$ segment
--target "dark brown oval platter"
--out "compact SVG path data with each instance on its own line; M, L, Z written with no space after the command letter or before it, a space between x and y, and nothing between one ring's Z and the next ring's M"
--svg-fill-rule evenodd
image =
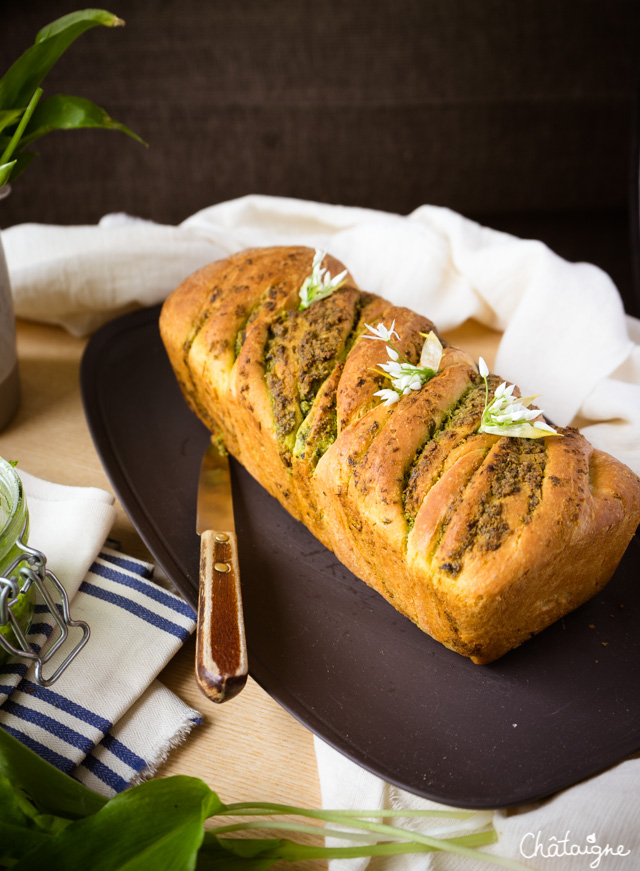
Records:
M432 640L353 575L234 461L232 480L251 676L277 701L317 735L365 768L408 791L445 803L470 808L502 807L540 799L602 770L640 749L640 695L637 683L640 666L640 547L637 534L611 582L599 596L490 666L477 666ZM81 386L85 410L95 445L121 503L156 560L185 598L195 606L197 599L199 539L195 531L196 494L199 466L209 434L184 403L157 332L159 306L127 315L106 325L91 338L81 365Z

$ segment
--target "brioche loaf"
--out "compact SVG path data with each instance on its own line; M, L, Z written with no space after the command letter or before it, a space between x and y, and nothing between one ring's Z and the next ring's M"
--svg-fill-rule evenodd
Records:
M386 358L380 342L362 340L365 324L394 323L404 356L416 363L426 334L435 327L427 319L358 288L350 275L339 290L299 312L299 289L311 270L314 251L301 247L250 249L212 264L190 276L165 302L160 319L161 335L179 383L190 407L249 472L357 576L366 582L432 637L479 664L493 661L593 596L610 579L640 520L640 481L630 469L592 446L573 428L558 429L562 436L537 439L502 437L478 432L486 389L472 358L445 343L439 374L389 407L373 394L388 383L376 368ZM328 255L323 262L334 275L344 267ZM490 375L489 388L494 391L500 379Z

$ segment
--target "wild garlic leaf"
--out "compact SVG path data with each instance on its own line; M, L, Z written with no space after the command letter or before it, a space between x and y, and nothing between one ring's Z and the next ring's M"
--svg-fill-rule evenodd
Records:
M267 871L283 857L284 845L290 843L284 839L261 839L219 838L206 831L205 836L198 856L197 871ZM302 858L301 854L295 858Z
M353 858L444 850L521 871L526 871L520 862L489 856L475 849L496 841L495 829L484 830L486 822L480 821L481 831L443 839L421 835L415 831L373 822L371 816L443 816L443 811L360 811L322 811L265 803L241 803L225 806L211 789L199 778L182 776L150 781L124 792L107 801L49 765L0 728L0 862L17 871L107 871L229 871L268 871L277 862L321 858ZM244 839L222 838L203 827L208 816L272 816L279 813L338 823L357 833L347 839L364 838L386 843L361 843L344 848L299 843L286 839ZM261 828L307 832L308 826L262 819L223 827L228 831ZM452 809L446 816L468 820L474 813ZM41 814L42 808L57 808L61 816Z
M45 761L34 752L26 747L4 729L0 728L0 776L7 777L16 793L19 789L25 794L40 813L75 819L94 813L107 803L107 799L95 793Z
M35 43L37 44L62 32L68 31L75 27L84 27L86 22L91 22L89 26L103 25L111 27L124 25L124 21L112 13L105 10L95 9L85 9L66 14L40 29L36 36Z
M0 806L2 810L0 817L0 823L9 823L24 826L31 828L33 824L34 817L38 815L38 811L19 790L15 789L8 777L4 776L0 776Z
M116 16L104 10L94 9L88 9L63 16L41 29L36 38L36 43L25 51L11 66L0 80L0 109L7 110L26 107L34 92L60 57L76 39L89 29L100 25L112 27L124 23Z
M105 110L87 99L65 95L57 95L43 99L35 110L20 142L21 148L55 130L63 130L87 128L95 128L117 130L130 136L142 144L146 144L141 138L127 127L112 119Z
M15 123L19 120L23 113L25 107L21 108L0 111L0 132L6 127Z
M275 839L229 839L217 837L210 829L206 831L198 860L197 871L266 871L277 861L295 862L320 859L342 859L424 853L439 850L458 853L492 864L498 864L521 871L527 871L520 863L490 857L476 849L497 842L496 829L486 829L446 838L429 838L409 829L392 826L383 826L384 832L378 835L366 835L342 832L342 837L352 841L352 845L327 847L320 844L301 844L287 838ZM315 812L298 808L288 808L291 813L319 818L339 817L346 829L371 827L370 813L353 811ZM283 820L281 830L289 829L289 824ZM324 829L313 827L314 833L321 834ZM363 818L353 817L360 812ZM428 816L433 812L422 812ZM461 812L453 811L459 817ZM257 828L261 822L254 822Z
M10 867L33 848L46 845L54 833L68 826L69 821L62 818L49 815L41 815L35 807L19 789L5 776L0 776L0 867Z
M3 820L0 820L0 868L10 868L34 849L46 849L51 840L52 836L33 827L25 826ZM6 808L2 807L3 815Z
M16 159L0 165L0 186L6 184L11 176L13 171L17 164L17 160Z
M4 164L12 158L15 151L19 149L24 132L42 96L43 92L42 88L37 88L30 100L16 127L12 132L8 144L4 149L0 157L0 163Z
M70 821L61 817L48 814L41 814L34 805L21 790L16 788L8 778L0 775L0 806L2 810L0 817L0 826L4 823L11 823L33 829L39 829L42 833L53 834L67 826ZM0 846L3 842L0 837Z
M90 127L118 130L145 144L134 132L112 119L101 109L88 101L78 100L72 105L62 97L51 97L44 109L40 107L34 124L32 116L42 93L40 85L55 63L76 39L88 30L99 25L111 27L124 24L116 15L101 9L85 9L65 15L42 28L36 37L35 44L26 50L11 66L0 79L0 128L2 143L0 147L0 186L15 181L28 165L34 155L18 153L28 144L51 130ZM23 133L28 126L29 134L25 140ZM17 160L8 168L15 154Z
M13 162L14 166L13 170L10 174L10 179L12 183L20 176L29 165L34 158L38 156L37 152L24 151L18 154Z
M47 844L29 852L20 862L19 871L87 871L111 871L122 868L132 871L190 871L196 867L197 854L203 839L205 818L220 812L224 807L215 793L200 779L183 776L175 776L146 782L123 792L111 799L97 813L74 822L50 839Z

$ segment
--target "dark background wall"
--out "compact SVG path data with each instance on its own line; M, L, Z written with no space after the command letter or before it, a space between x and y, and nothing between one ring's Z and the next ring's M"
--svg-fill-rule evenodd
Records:
M65 92L91 98L149 142L148 150L119 134L91 131L53 134L36 146L41 156L18 181L1 215L3 226L28 220L61 223L94 222L107 212L121 210L171 224L212 203L255 192L408 212L423 203L442 204L496 227L544 239L567 258L597 261L614 276L631 311L635 305L629 241L628 209L636 93L640 63L640 2L636 0L169 0L114 0L111 10L127 21L125 29L97 29L81 37L46 80L46 94ZM58 0L1 1L0 64L5 69L32 40L41 25L82 5Z

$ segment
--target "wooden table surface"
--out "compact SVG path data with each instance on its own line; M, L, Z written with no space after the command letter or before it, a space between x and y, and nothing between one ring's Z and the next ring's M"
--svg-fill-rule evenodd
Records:
M164 684L203 715L203 721L182 746L171 753L157 775L187 774L203 778L227 802L258 800L312 807L322 805L311 732L284 710L251 679L239 697L218 707L199 693L193 677L194 640L187 642L159 677ZM92 442L83 411L79 385L79 365L87 340L74 338L60 328L38 324L18 322L17 333L22 396L18 415L0 435L0 456L19 460L20 467L39 477L63 484L98 487L113 492ZM480 352L491 366L500 335L469 322L446 337L477 357ZM121 506L116 501L117 515L111 536L120 541L123 553L154 561ZM309 871L325 867L323 862L305 862L295 866Z

